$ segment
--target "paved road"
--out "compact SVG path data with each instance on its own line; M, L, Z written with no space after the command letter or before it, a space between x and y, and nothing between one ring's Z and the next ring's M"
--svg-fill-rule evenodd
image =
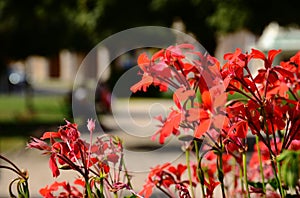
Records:
M169 108L172 104L172 101L168 100L138 100L134 99L129 101L125 100L116 100L113 105L113 111L112 115L105 115L100 117L100 122L112 130L106 132L108 133L118 135L124 140L125 152L125 161L126 159L128 169L133 176L133 185L138 192L142 187L148 171L150 167L169 161L176 163L178 161L182 161L183 159L181 147L175 138L168 141L166 145L162 146L157 143L150 140L151 135L158 129L156 125L160 123L152 118L160 114L167 115ZM42 187L53 182L54 180L48 167L48 159L39 152L34 150L27 150L23 149L12 150L4 154L8 157L22 168L27 169L30 175L30 191L33 197L39 197L38 190ZM0 170L0 197L7 197L7 186L14 175L7 171ZM68 179L72 180L77 175L72 172L65 171L55 180L60 181ZM83 133L83 137L88 139L88 135Z

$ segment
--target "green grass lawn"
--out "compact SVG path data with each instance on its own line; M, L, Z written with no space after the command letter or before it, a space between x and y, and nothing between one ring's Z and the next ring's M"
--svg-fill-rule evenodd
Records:
M43 96L37 95L33 96L30 103L32 108L28 108L25 97L18 95L0 95L0 137L15 136L27 136L36 133L36 131L45 129L45 130L49 129L53 126L57 126L64 122L63 119L65 118L69 118L67 113L68 111L68 105L65 96Z
M25 97L17 95L0 95L0 123L7 122L25 121L42 122L50 122L62 120L66 116L67 108L67 104L64 96L33 96L31 100L32 107L32 111L27 108L26 101Z

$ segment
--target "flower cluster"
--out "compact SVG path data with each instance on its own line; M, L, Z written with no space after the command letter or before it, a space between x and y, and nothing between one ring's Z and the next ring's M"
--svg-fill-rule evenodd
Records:
M40 194L45 197L102 197L107 196L111 193L117 195L119 190L126 189L135 194L131 187L130 178L126 171L123 159L123 149L121 140L118 138L113 136L105 135L98 137L95 143L92 143L92 134L95 129L95 124L93 120L88 120L87 128L90 132L90 142L88 143L81 138L76 124L66 121L66 125L60 127L57 132L45 132L40 139L36 138L32 138L28 144L28 148L42 150L44 154L49 156L49 166L54 177L58 177L61 170L74 170L81 176L74 181L74 187L67 182L56 182L41 189ZM123 177L128 180L125 184L124 181Z
M132 92L142 91L146 92L149 86L153 85L159 87L161 91L173 90L173 97L174 105L166 119L161 116L156 117L161 124L158 130L153 134L152 141L158 137L160 143L164 144L171 135L177 136L182 142L186 157L186 164L175 165L167 163L153 167L150 171L145 184L139 193L134 192L130 182L130 176L127 172L123 157L123 147L120 138L108 135L99 136L94 143L92 136L95 129L95 124L93 120L88 120L87 128L90 132L90 138L89 143L82 139L76 124L68 121L55 132L45 132L41 138L31 138L27 148L42 150L43 154L49 156L49 164L53 177L58 177L62 170L72 170L77 172L79 176L72 184L65 182L56 182L41 189L40 194L45 197L118 197L122 189L128 190L130 197L150 197L156 188L169 197L191 198L198 197L213 197L219 188L222 197L300 197L300 191L300 76L300 51L288 61L276 63L276 57L282 52L278 50L270 50L267 54L255 49L245 53L238 49L234 52L224 55L225 64L221 66L219 61L207 53L198 51L192 44L181 44L160 50L151 57L144 53L139 56L138 63L142 73L142 79L130 88ZM15 196L12 192L12 183L17 182L17 189L19 197L29 197L28 184L28 173L20 170L17 166L0 154L0 159L9 164L0 166L0 168L8 169L19 175L11 184L9 188L11 197ZM253 136L256 141L252 149L248 138ZM257 67L261 68L254 71Z
M201 186L203 196L212 197L215 187L220 185L223 197L238 192L241 196L253 194L259 196L277 195L284 197L289 193L300 194L300 184L298 175L289 177L285 176L288 170L287 166L291 166L290 162L284 161L292 155L299 159L298 151L300 139L299 130L300 116L299 112L300 72L299 68L300 62L300 51L288 61L274 64L274 60L281 50L270 50L267 55L258 50L254 49L249 53L243 53L239 48L233 53L224 54L224 58L226 62L222 67L217 59L206 53L198 52L191 44L183 44L162 49L149 58L145 52L138 57L138 64L143 73L142 80L130 88L134 92L141 90L145 92L150 85L159 86L162 91L169 89L174 90L173 99L175 106L166 118L157 117L162 124L159 130L154 134L153 139L159 136L159 141L162 145L170 135L192 136L194 138L185 138L186 152L195 156L195 174L189 173L189 182L182 186L187 190L188 196L179 197L194 197L197 184ZM149 197L152 188L162 186L169 189L169 177L159 177L160 181L152 179L153 175L168 173L168 166L164 165L155 168L151 172L144 188L141 192L145 197ZM249 135L255 137L257 146L255 148L248 165L247 161L247 152L250 146L247 139ZM227 177L233 178L233 186L224 182ZM294 159L293 166L298 174L299 166ZM192 169L190 158L186 163L187 169ZM198 148L200 139L204 140L202 149ZM252 69L261 66L255 75ZM291 150L296 151L290 155ZM174 184L180 184L177 180ZM247 174L251 171L251 175Z

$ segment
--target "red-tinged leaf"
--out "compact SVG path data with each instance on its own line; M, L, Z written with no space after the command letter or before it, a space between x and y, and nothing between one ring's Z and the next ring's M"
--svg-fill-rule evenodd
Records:
M56 132L45 132L41 138L43 140L53 138L61 138L61 137L60 133Z
M196 129L194 135L195 137L200 139L204 133L206 133L209 129L211 125L211 120L209 119L204 119L206 120L201 120L200 123Z
M153 83L153 77L146 75L145 74L142 78L142 80L137 83L130 88L130 90L134 93L138 91L142 91L141 90L145 92L146 92L148 87Z
M268 60L270 64L271 64L276 56L280 53L281 53L282 50L278 49L280 50L270 50L268 53Z

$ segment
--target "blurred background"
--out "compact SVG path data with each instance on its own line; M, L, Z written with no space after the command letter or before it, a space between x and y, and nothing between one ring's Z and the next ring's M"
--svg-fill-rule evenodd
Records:
M237 48L247 51L254 47L264 51L271 49L282 49L283 51L277 61L285 60L300 49L300 17L299 13L300 1L258 0L245 1L241 0L131 0L124 1L118 0L28 0L24 1L14 0L0 0L0 152L6 152L19 146L23 147L30 135L38 136L48 130L56 130L58 126L63 124L65 118L72 121L71 103L70 95L77 70L85 56L96 44L111 35L120 31L135 27L153 25L174 28L193 36L199 41L210 54L216 56L221 62L224 53L233 51ZM136 51L130 51L112 62L109 69L99 84L101 84L96 94L96 101L99 115L110 113L110 101L111 91L119 77L131 67L135 65L138 54ZM97 67L97 62L106 61L109 55L105 49L99 49L95 57L95 69L91 73L96 74L103 71ZM156 88L152 87L150 93L143 96L160 98L169 96L159 94ZM138 92L136 98L142 95Z

